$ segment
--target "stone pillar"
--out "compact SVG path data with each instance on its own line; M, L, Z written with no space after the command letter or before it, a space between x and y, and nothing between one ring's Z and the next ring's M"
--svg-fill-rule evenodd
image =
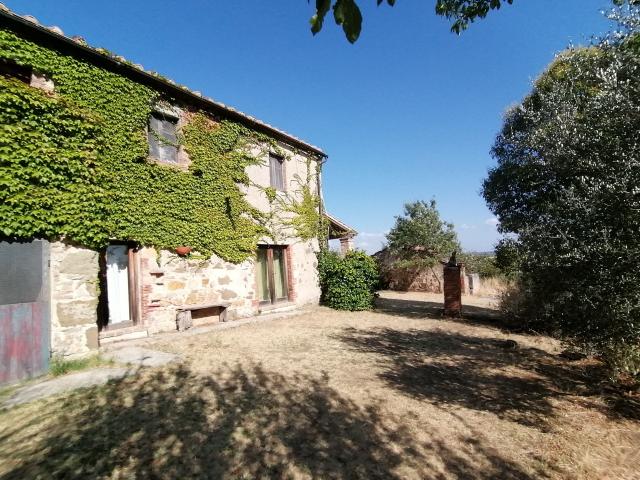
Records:
M462 264L453 265L445 264L443 267L444 301L444 315L450 317L457 317L461 316L462 302L463 279L464 268Z
M348 236L339 239L340 243L341 253L342 256L344 256L349 252L353 250L353 238L352 236Z
M479 274L469 274L468 276L467 274L469 289L469 293L472 295L478 294L480 287L480 278Z

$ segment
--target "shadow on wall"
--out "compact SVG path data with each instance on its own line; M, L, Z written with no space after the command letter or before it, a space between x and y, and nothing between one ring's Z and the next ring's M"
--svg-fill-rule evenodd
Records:
M443 439L432 434L428 442L420 444L413 439L405 425L384 414L378 404L360 407L330 387L326 374L315 377L303 375L288 378L255 365L249 369L225 367L209 376L197 376L184 366L165 370L145 371L99 388L79 391L61 400L50 400L25 411L23 416L0 430L0 477L5 479L48 478L257 478L398 479L408 476L422 478L516 479L533 478L468 433L456 439L461 447L451 450L451 438Z

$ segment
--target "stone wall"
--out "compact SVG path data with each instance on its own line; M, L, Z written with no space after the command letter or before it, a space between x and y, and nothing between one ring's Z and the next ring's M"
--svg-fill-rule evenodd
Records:
M443 270L442 265L438 263L432 267L401 267L397 266L397 259L390 254L386 248L373 255L379 266L384 287L391 290L439 293L443 293Z
M256 266L253 257L239 264L232 264L214 256L210 259L183 258L169 251L158 251L152 248L140 248L133 257L137 265L131 266L137 273L137 295L141 317L139 328L146 329L150 333L176 330L176 308L183 305L229 303L228 320L260 314L264 308L259 306L256 293ZM62 355L83 355L98 347L97 323L99 258L98 252L58 242L52 244L51 253L52 322L52 352ZM299 306L319 302L320 292L318 283L316 253L319 248L317 239L302 242L291 230L279 229L277 238L263 238L260 243L286 245L289 282L289 305ZM287 152L284 173L287 194L295 198L299 179L306 179L309 167L305 155L281 146ZM254 185L268 187L270 183L268 161L268 148L259 150L264 157L264 165L251 166L246 170ZM248 201L261 211L268 211L270 207L264 191L258 186L243 187ZM315 175L315 163L311 161L312 175L312 190L316 192Z
M97 316L98 294L98 274L99 270L98 253L92 250L59 242L52 242L50 252L51 300L51 349L53 355L71 356L85 354L98 347Z
M319 250L319 245L316 239L306 242L293 243L289 248L290 254L288 261L290 268L289 276L290 281L293 285L293 295L289 300L299 306L307 304L316 304L319 302L320 292L317 268L317 258L316 254Z
M161 251L159 256L154 248L145 248L139 251L140 271L139 278L142 288L141 298L143 323L151 333L176 329L176 307L183 305L206 304L222 302L230 304L228 311L228 319L251 315L255 313L253 303L255 295L254 263L252 259L239 264L232 264L214 256L211 260L199 260L183 258L167 251Z
M261 311L256 298L256 265L253 259L237 264L227 262L215 256L209 260L183 258L167 251L161 251L159 255L155 249L145 248L138 251L139 267L139 280L141 285L142 323L151 334L162 331L176 331L176 308L183 305L229 303L227 321L257 315ZM317 279L316 240L291 244L287 256L290 285L290 304L301 305L318 302L320 293Z

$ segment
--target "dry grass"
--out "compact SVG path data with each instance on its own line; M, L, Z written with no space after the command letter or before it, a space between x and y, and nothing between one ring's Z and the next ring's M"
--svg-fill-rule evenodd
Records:
M108 385L0 412L0 478L289 478L436 479L639 478L640 415L629 397L608 391L598 364L592 361L569 362L558 356L561 347L552 339L510 334L491 325L498 318L483 300L468 308L465 322L439 319L439 295L385 293L376 312L337 312L319 307L300 316L256 324L158 343L155 347L185 355L185 365L146 371ZM519 343L514 350L506 339Z
M477 292L473 292L477 295L485 296L489 296L498 298L507 290L512 286L514 282L503 277L490 277L486 278L481 278L480 286Z

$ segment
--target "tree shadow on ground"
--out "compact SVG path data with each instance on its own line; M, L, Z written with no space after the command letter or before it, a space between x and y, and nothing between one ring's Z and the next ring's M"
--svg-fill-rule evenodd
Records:
M421 319L424 318L442 318L444 309L443 302L437 302L417 300L409 300L392 298L378 297L375 306L378 312L390 315ZM467 305L463 305L462 310L462 319L451 319L457 321L463 321L481 325L488 325L509 330L518 330L515 328L505 323L501 314L498 310L490 308Z
M77 391L67 396L19 408L10 425L0 426L0 479L50 478L208 478L255 478L398 479L408 475L421 478L531 478L517 465L505 459L488 446L474 445L461 436L459 442L466 442L464 449L452 449L448 440L433 435L428 445L417 445L405 424L384 412L378 404L360 406L330 387L328 375L286 377L254 365L249 369L239 366L223 368L209 375L197 375L184 366L160 370L144 371L98 388Z
M339 338L358 351L380 355L382 370L379 376L391 386L411 396L444 405L453 404L480 411L491 412L502 418L545 431L549 430L549 421L554 415L553 400L567 396L580 396L587 397L601 394L600 384L593 380L604 377L603 367L598 362L577 369L559 357L536 348L522 347L510 350L503 339L479 337L441 330L412 330L404 331L387 328L364 331L351 328L344 331Z
M611 418L621 418L640 420L640 395L632 396L624 387L613 382L604 364L594 358L573 362L556 355L552 355L540 349L520 348L512 352L504 349L504 342L498 339L487 341L481 337L465 337L460 341L444 342L452 348L448 350L452 355L458 349L468 361L452 365L441 365L419 366L415 372L410 372L411 361L396 373L408 376L407 381L414 374L441 380L466 385L471 389L485 387L497 396L502 392L506 394L506 390L519 389L512 395L514 404L531 402L535 405L544 405L550 397L562 395L602 396L607 406L599 409ZM376 299L376 312L418 319L442 317L443 304L437 302L383 298ZM500 312L495 309L464 305L462 318L447 320L472 325L493 327L509 333L520 333L525 330L505 322ZM484 383L488 373L482 375L475 369L478 380L475 385L472 378L465 374L465 370L478 362L482 365L490 365L495 368L513 365L539 376L538 380L532 379L514 379L510 376L503 377L495 372L488 385ZM423 355L428 357L432 355L433 342L426 341L424 352L415 352L419 357ZM502 402L498 399L495 408L499 411ZM473 347L478 341L482 348ZM488 403L494 395L489 395Z
M390 385L413 397L430 400L439 404L454 404L481 411L493 412L500 417L526 425L546 429L546 418L554 414L550 397L562 394L546 377L537 371L536 366L546 359L546 353L535 349L521 349L505 352L502 339L477 337L439 330L398 330L387 328L365 331L351 328L344 331L340 339L358 351L380 355L382 370L379 376Z

